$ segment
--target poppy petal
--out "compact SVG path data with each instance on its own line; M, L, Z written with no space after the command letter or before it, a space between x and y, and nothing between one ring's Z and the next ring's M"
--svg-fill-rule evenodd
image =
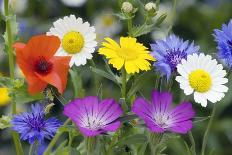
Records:
M61 80L62 84L62 88L64 89L66 88L67 80L68 71L70 67L69 68L69 63L71 59L71 57L58 57L56 56L54 57L50 60L53 64L53 68L54 72L56 72L59 76Z
M37 58L42 56L43 57L49 60L56 52L60 46L60 39L58 37L54 36L39 35L31 38L23 50L24 50L25 53L24 54L33 58Z
M29 75L31 76L26 76L26 77L28 84L28 92L32 95L38 93L42 91L46 88L47 84L47 83L41 80L37 77L35 76L33 76Z
M35 73L38 77L38 78L47 83L57 88L59 92L60 93L62 94L64 90L63 85L62 87L62 82L58 74L53 70L53 71L46 75L42 75L35 72Z
M20 42L16 42L13 46L16 50L23 50L23 48L27 45L25 44Z

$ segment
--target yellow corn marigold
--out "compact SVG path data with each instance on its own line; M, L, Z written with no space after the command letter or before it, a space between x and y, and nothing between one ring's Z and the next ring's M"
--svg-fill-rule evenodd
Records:
M116 42L110 38L106 38L104 39L108 42L103 42L102 45L103 47L99 49L99 54L106 56L106 58L110 60L109 61L108 63L114 65L112 66L118 70L120 70L125 65L125 69L128 74L139 73L140 69L146 71L151 69L151 65L149 61L155 61L155 58L151 55L150 54L147 48L140 43L138 43L136 38L128 37L121 37L120 40L120 45Z

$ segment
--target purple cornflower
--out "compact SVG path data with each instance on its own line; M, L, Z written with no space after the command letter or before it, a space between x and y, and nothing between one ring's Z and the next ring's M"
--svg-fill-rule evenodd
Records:
M179 105L174 108L171 108L172 99L172 95L168 92L162 92L160 93L156 91L152 91L152 100L153 101L149 102L142 98L137 98L133 105L132 110L135 114L139 116L139 118L143 119L146 125L150 130L151 132L160 133L167 131L168 131L185 134L186 133L192 128L192 123L191 119L194 117L195 113L192 107L191 103L189 103L185 102Z
M120 121L116 120L122 115L123 112L120 106L115 100L111 99L107 99L100 101L99 102L98 97L93 96L89 96L82 99L76 99L68 104L64 106L64 114L74 121L79 128L82 133L86 136L95 136L108 131L113 132L117 130L120 126Z
M45 118L44 108L43 106L39 104L36 104L31 106L32 111L30 112L25 112L16 116L15 114L11 122L13 126L12 129L21 134L21 137L19 137L23 140L29 140L30 145L31 144L35 141L39 141L41 143L45 138L47 139L51 139L54 135L59 127L60 127L61 123L59 120L53 117L46 119Z
M222 30L215 29L214 32L215 41L217 42L218 56L219 58L224 64L225 65L231 69L232 69L232 18L228 24L229 25L223 24L222 26Z
M156 70L160 72L162 76L166 76L167 79L169 79L172 73L175 72L176 72L176 68L179 63L180 63L182 59L186 59L189 54L197 53L199 50L199 46L195 46L193 42L190 44L189 45L189 41L184 41L178 37L172 34L163 40L158 40L153 44L151 44L151 47L153 52L151 53L156 59L157 60L154 64L154 65L156 68Z

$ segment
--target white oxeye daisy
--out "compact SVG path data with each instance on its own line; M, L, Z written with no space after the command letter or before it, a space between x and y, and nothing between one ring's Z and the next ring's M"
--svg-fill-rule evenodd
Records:
M94 18L94 22L93 20L96 29L97 37L98 42L102 42L103 41L105 37L111 37L118 33L121 29L122 27L121 25L116 19L113 15L113 12L106 10L108 11L104 11L96 16L96 18Z
M187 61L183 59L179 65L178 64L177 69L178 73L182 76L177 76L176 79L180 84L180 88L183 89L185 94L188 95L194 93L194 98L195 102L199 103L204 107L208 106L207 105L207 100L208 100L213 103L215 103L223 98L228 90L228 89L225 85L228 81L227 77L225 79L226 73L225 69L224 71L222 65L217 63L218 62L209 55L205 55L201 53L200 55L195 54L187 56Z
M68 16L70 17L66 16L62 19L59 19L53 23L54 27L50 28L50 31L46 33L48 34L46 35L53 35L59 37L61 41L61 45L56 54L58 56L72 56L70 63L70 67L72 67L75 62L75 66L85 65L87 61L87 59L92 59L92 54L95 50L96 45L97 47L97 42L95 41L96 37L95 29L94 27L90 27L90 25L88 22L84 22L84 24L82 18L77 18L73 15Z

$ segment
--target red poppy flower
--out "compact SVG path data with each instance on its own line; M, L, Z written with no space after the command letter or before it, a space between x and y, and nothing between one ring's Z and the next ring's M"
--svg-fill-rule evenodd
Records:
M70 57L62 57L54 56L57 50L60 46L60 39L54 36L38 35L40 36L35 36L31 38L27 44L19 43L14 43L14 47L16 50L16 59L17 63L25 76L28 83L28 90L30 94L34 94L40 92L44 90L48 84L52 85L58 89L59 93L63 93L66 87L68 70L69 68Z

